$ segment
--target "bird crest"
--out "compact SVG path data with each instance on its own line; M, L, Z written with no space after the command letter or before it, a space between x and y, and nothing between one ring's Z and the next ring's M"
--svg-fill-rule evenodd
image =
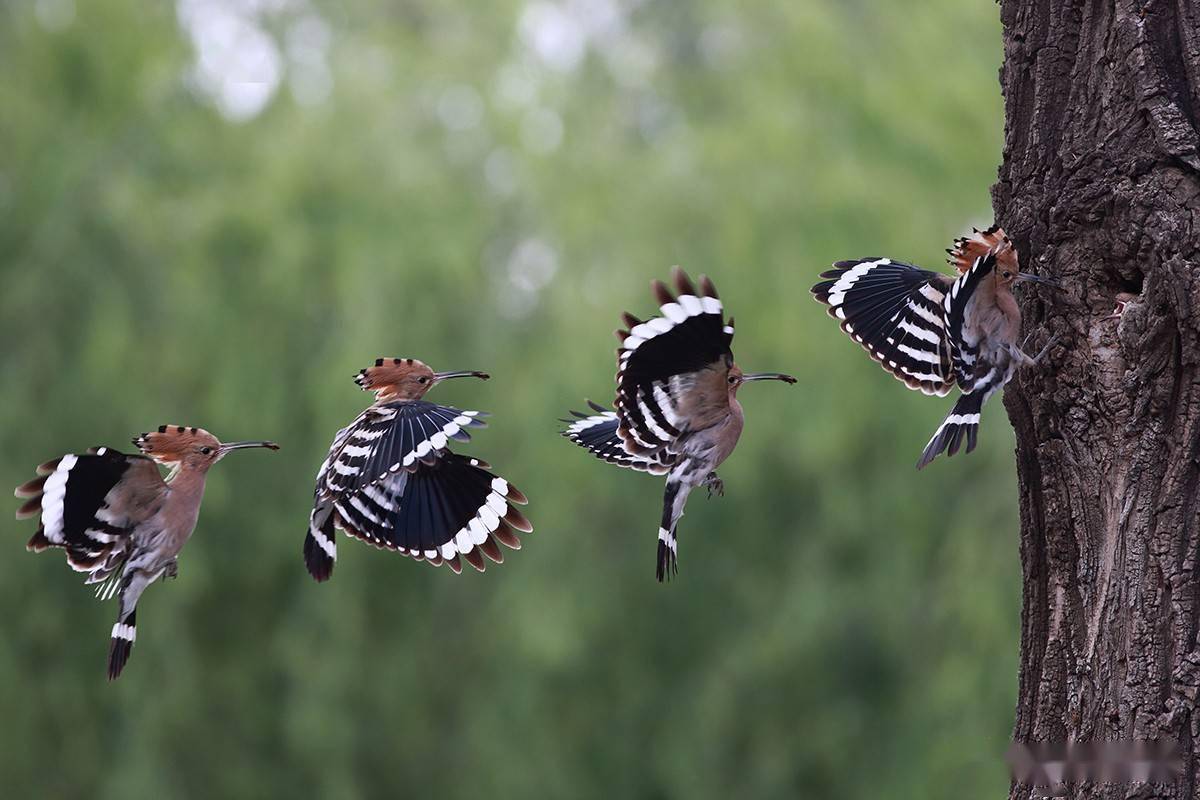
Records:
M353 379L363 390L375 392L377 401L406 400L419 400L436 384L446 379L460 377L475 377L487 380L490 376L480 371L457 371L436 373L422 361L411 358L378 358L373 366L362 369Z
M413 381L420 382L420 378L424 377L429 385L433 382L434 371L420 360L409 358L377 358L373 366L362 369L355 376L354 380L364 391L385 392L391 387L396 387L401 384Z
M188 455L208 449L212 453L216 453L222 444L217 438L204 429L179 425L162 425L154 432L143 433L132 440L142 453L160 463L169 464L181 462Z
M970 236L957 238L950 249L946 251L948 255L947 262L961 274L968 272L977 259L994 252L998 260L1015 272L1017 267L1017 255L1011 241L1000 226L994 225L983 231L974 228Z

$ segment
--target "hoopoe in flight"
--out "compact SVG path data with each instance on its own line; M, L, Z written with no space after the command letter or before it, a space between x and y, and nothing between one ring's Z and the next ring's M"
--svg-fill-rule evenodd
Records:
M85 454L68 454L37 467L38 477L15 489L17 498L28 498L16 513L17 519L40 517L40 526L26 547L35 553L54 547L65 549L69 566L88 575L85 583L98 584L97 597L108 600L115 594L119 605L117 621L112 630L108 661L108 676L111 681L121 675L136 638L136 612L139 599L147 586L163 577L177 576L177 557L195 529L208 470L232 450L257 447L279 449L273 442L253 441L222 443L207 431L196 427L162 426L154 433L144 433L132 440L143 454L130 456L107 447L90 448ZM157 464L171 468L164 481Z
M623 317L626 328L615 332L619 341L615 412L588 401L594 415L571 411L576 418L562 434L608 463L656 475L667 475L662 517L658 535L656 577L661 582L677 572L678 527L689 493L697 486L706 485L710 493L723 494L723 484L714 470L733 452L744 426L744 415L736 394L743 383L760 380L780 380L794 385L796 378L780 373L745 373L734 361L730 348L734 334L734 319L724 320L722 304L711 280L701 275L699 292L684 271L676 266L671 273L679 294L676 298L660 280L652 283L661 316L642 321L626 312Z
M490 378L477 371L436 372L413 358L388 358L360 371L354 380L363 390L375 392L375 402L335 436L327 457L317 475L314 502L303 552L308 572L319 582L330 578L336 558L335 528L376 547L389 549L436 566L446 563L456 574L462 571L460 556L481 573L485 568L484 557L501 564L504 556L497 543L516 550L522 545L516 532L532 532L530 521L512 504L527 504L527 497L504 479L489 472L490 465L478 459L450 452L449 440L469 441L468 428L484 427L484 413L437 405L421 398L440 381L462 377Z
M988 398L1008 382L1020 365L1036 365L1058 338L1052 338L1035 357L1028 356L1018 344L1022 318L1011 289L1016 282L1026 280L1059 287L1054 281L1019 271L1017 252L1002 229L995 226L956 240L947 254L958 275L950 276L886 258L871 258L837 262L811 290L817 300L827 305L829 315L840 321L842 329L864 348L870 356L910 388L930 395L945 396L956 384L962 394L929 441L916 465L921 470L943 451L953 457L965 439L968 454L975 448L981 409Z

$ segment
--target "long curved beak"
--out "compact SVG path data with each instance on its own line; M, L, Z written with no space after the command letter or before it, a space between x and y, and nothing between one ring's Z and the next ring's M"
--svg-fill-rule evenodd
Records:
M1062 290L1061 284L1054 280L1040 276L1028 273L1018 272L1018 277L1019 279L1047 285L1057 289Z
M476 377L485 380L490 379L490 375L480 371L450 371L446 372L439 372L434 374L435 381L440 382L447 379L465 377Z
M793 384L797 383L797 379L790 375L773 372L756 373L744 374L742 378L743 382L757 381L762 380L778 380L789 384Z
M259 441L243 441L224 443L219 447L219 453L222 457L229 452L240 449L257 448L265 448L273 450L278 450L280 446L275 443L270 441Z

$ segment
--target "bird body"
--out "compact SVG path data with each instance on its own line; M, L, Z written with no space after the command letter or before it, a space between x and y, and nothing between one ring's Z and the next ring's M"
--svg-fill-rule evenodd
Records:
M313 507L304 546L305 563L312 577L319 582L330 578L336 558L335 529L340 529L357 539L437 566L446 562L456 574L462 570L460 557L482 572L486 566L483 556L499 564L504 560L498 543L517 550L521 545L517 532L530 532L533 526L513 505L527 503L525 496L505 480L488 471L488 463L449 451L449 441L469 441L468 429L483 427L485 414L431 403L421 399L433 386L448 378L489 376L474 371L436 373L417 359L381 359L355 377L362 389L375 392L376 401L336 435L317 476Z
M723 307L711 280L701 275L699 291L678 266L672 271L678 297L657 280L652 284L662 315L643 321L627 313L623 316L626 328L615 332L621 344L618 353L617 393L613 412L589 401L593 414L577 412L562 434L609 463L666 477L655 574L660 582L677 572L678 526L691 490L704 484L711 492L723 493L723 485L715 471L734 450L744 427L744 414L736 393L745 382L770 379L796 383L794 378L778 373L745 374L734 361L730 347L734 332L733 320L725 321Z
M916 466L922 469L944 450L951 457L965 441L967 453L975 448L981 411L986 400L1010 380L1019 366L1040 362L1053 340L1036 357L1027 356L1017 343L1021 328L1021 314L1011 288L1020 280L1051 283L1044 278L1019 272L1016 250L1002 229L994 227L955 241L948 260L959 273L953 277L882 257L837 262L811 290L817 300L827 305L829 314L840 321L842 329L886 369L910 388L942 397L957 385L962 394L926 446Z
M143 454L133 456L105 447L94 448L83 454L69 454L38 467L39 477L17 488L16 495L28 500L17 512L17 519L38 516L41 524L27 546L34 553L53 547L65 549L70 567L89 574L86 583L99 585L97 596L103 599L118 596L118 618L111 635L108 672L110 680L120 676L136 638L136 610L141 595L148 586L165 575L175 577L179 553L194 531L209 468L232 450L253 447L278 448L271 442L238 442L223 444L204 429L162 425L156 433L145 433L133 440ZM164 480L157 464L169 465L171 472Z

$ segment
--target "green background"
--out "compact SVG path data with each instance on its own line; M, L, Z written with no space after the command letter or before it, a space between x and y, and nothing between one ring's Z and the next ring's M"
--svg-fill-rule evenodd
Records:
M108 1L8 0L0 8L0 485L16 486L44 459L97 444L117 445L161 423L200 425L227 439L271 437L283 450L236 453L213 470L195 536L181 557L179 578L145 593L137 648L122 679L108 685L103 664L115 605L97 602L59 555L23 551L34 524L9 522L0 565L0 784L6 797L962 798L1004 793L1021 609L1012 434L999 401L988 407L977 452L914 471L915 457L952 402L907 391L842 335L807 290L834 259L886 254L936 268L951 237L991 221L988 192L1002 151L1001 32L995 5L945 0L908 4L860 0L515 2L257 0ZM458 450L486 459L529 496L534 531L504 565L457 576L343 539L333 581L314 585L300 557L315 472L334 433L369 401L350 377L378 356L417 356L438 369L485 369L494 379L442 385L430 399L492 412L491 426ZM662 481L604 465L558 437L556 419L588 397L610 403L619 311L651 312L648 282L676 264L712 275L738 325L734 352L745 369L794 372L799 385L751 384L741 394L748 421L739 449L722 468L727 497L694 495L682 528L680 578L664 587L653 580Z

